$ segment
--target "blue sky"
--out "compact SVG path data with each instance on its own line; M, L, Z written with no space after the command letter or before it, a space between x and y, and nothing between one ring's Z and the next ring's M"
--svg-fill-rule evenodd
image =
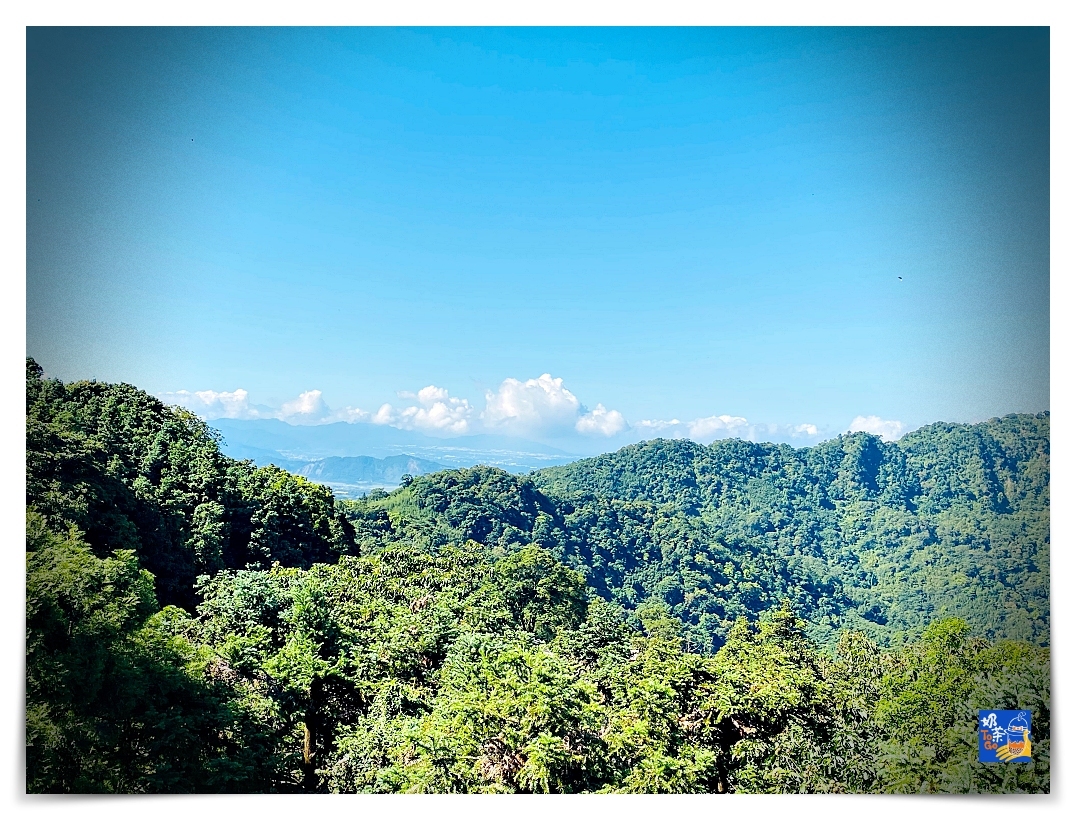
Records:
M443 436L497 431L598 449L652 435L735 435L809 443L855 426L892 436L934 420L969 421L1049 407L1049 41L1046 29L30 29L27 44L27 350L53 376L126 381L208 415L389 424Z

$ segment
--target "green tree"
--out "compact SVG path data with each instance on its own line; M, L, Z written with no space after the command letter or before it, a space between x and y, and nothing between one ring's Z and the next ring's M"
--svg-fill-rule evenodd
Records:
M43 518L31 509L27 521L27 792L165 792L262 790L266 785L267 761L259 756L263 739L258 724L243 708L227 685L204 675L210 659L171 628L167 621L183 615L176 609L157 612L151 574L140 569L132 551L118 551L110 558L96 558L74 530L62 537L48 531Z
M994 645L972 635L967 623L955 618L932 623L920 640L893 656L881 686L876 719L882 730L880 779L883 790L898 792L1049 792L1050 733L1049 656L1043 650L1007 640ZM1032 764L991 765L978 763L978 711L982 709L1031 709L1036 740Z

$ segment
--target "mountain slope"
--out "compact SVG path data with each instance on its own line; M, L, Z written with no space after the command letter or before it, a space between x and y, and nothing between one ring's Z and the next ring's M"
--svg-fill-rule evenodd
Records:
M986 635L1046 643L1049 635L1049 415L1012 415L977 425L934 424L891 444L864 433L850 434L806 449L725 439L706 447L685 440L654 440L520 478L487 467L428 475L385 498L348 506L359 540L372 545L406 537L435 546L471 538L501 554L533 541L585 575L595 592L631 610L648 603L663 606L684 623L685 637L699 647L720 647L737 616L751 617L788 599L807 621L813 638L832 645L842 629L857 628L883 643L900 642L938 617L961 616Z
M1049 413L1012 415L975 425L941 423L924 427L889 445L868 434L851 434L804 449L726 439L705 447L685 442L651 442L535 474L535 486L562 497L634 501L643 499L669 504L701 520L710 532L757 550L792 570L813 565L833 578L836 598L845 597L853 615L840 619L878 637L918 629L935 617L960 614L993 635L1028 640L1049 640Z
M58 533L76 527L99 558L119 549L132 550L156 579L156 593L163 602L193 607L195 577L229 567L278 563L288 566L308 566L315 561L332 561L354 549L352 528L335 510L333 494L326 488L274 467L260 468L222 456L213 433L192 413L168 406L130 385L46 380L36 361L26 360L26 502Z

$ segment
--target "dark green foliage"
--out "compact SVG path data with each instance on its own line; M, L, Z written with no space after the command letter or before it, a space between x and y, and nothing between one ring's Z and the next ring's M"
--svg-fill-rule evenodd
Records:
M959 615L985 636L1045 643L1049 633L1049 418L1044 414L1011 416L977 425L934 424L891 444L859 432L803 449L725 439L706 447L687 441L656 440L521 478L486 467L424 475L391 495L346 505L367 550L397 538L411 538L432 547L472 537L500 555L529 543L539 544L585 576L593 592L633 610L648 600L664 603L683 624L682 636L704 652L718 649L738 617L752 619L787 600L806 619L811 637L833 647L843 629L862 631L884 645L899 644L937 618Z
M186 617L174 607L157 613L152 580L131 551L121 550L101 560L73 533L63 538L47 530L42 516L30 511L27 526L27 792L144 792L241 791L264 788L267 771L259 752L265 744L257 723L232 697L231 689L207 673L212 657L175 633L175 622Z
M329 490L273 467L257 469L249 462L237 462L220 454L217 436L193 414L166 405L130 385L83 382L68 384L43 378L40 366L27 359L27 504L37 508L56 532L75 525L99 558L117 549L132 550L157 580L157 595L163 602L192 607L194 577L224 568L276 562L305 567L317 561L329 561L354 549L351 526L334 510L334 500Z
M881 697L877 710L877 721L883 729L881 786L893 792L1032 792L1049 790L1050 739L1050 697L1049 656L1046 650L1007 640L993 645L980 638L972 637L966 623L954 618L931 624L919 643L893 656L881 684ZM979 709L1030 709L1035 733L1040 739L1033 747L1033 764L977 765Z
M513 617L528 631L543 639L551 638L559 629L577 626L585 617L587 609L586 593L583 576L559 564L548 552L538 547L529 546L497 562L495 566L495 578Z
M710 601L710 593L743 603L745 612L788 599L808 618L814 637L831 644L842 627L861 630L884 642L897 641L941 616L959 614L988 636L1046 642L1049 634L1049 414L1010 416L978 425L932 424L890 445L865 434L851 434L804 449L726 439L705 447L684 441L655 441L535 474L535 483L552 497L567 498L575 509L590 507L595 500L662 503L647 514L652 526L681 514L694 520L703 548L699 556L681 524L676 531L683 548L665 546L658 565L639 575L647 595L662 594L687 623L712 623L721 633L730 620ZM731 562L734 576L758 583L757 592L731 587L718 569ZM669 583L694 597L679 604L662 591Z
M579 581L534 546L492 562L474 542L433 555L421 548L394 545L375 556L343 559L334 566L220 573L205 589L199 632L247 689L273 701L281 783L310 790L459 792L594 791L659 792L809 792L1049 790L1049 663L1043 651L1022 643L970 640L963 622L942 622L895 654L886 654L861 633L844 633L833 654L814 645L788 607L765 614L755 626L741 618L714 656L684 651L677 621L657 602L638 608L638 628L615 605L596 600L581 614L574 602ZM1020 774L976 764L974 708L991 699L1032 708L1044 758ZM543 564L562 593L550 596L518 570ZM937 759L938 776L920 758Z

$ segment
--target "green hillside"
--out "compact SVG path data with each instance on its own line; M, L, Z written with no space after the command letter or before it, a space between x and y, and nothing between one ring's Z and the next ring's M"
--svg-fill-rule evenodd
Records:
M40 366L28 358L26 388L27 501L58 533L74 526L99 558L119 549L132 550L156 579L156 593L162 602L193 606L196 576L251 563L309 566L316 561L331 561L354 548L351 527L335 509L333 494L324 487L274 467L260 468L222 456L216 435L194 414L169 406L130 385L92 382L63 383L43 378Z
M729 440L705 447L681 441L653 441L523 478L485 467L419 476L398 490L347 503L302 477L225 457L205 423L128 385L52 381L27 360L27 792L1042 792L1050 789L1048 416L1012 416L978 425L932 425L891 445L858 433L803 450ZM1034 764L993 766L976 763L978 708L1030 709L1034 728Z
M644 603L660 603L685 625L684 636L706 652L719 647L738 616L752 617L787 600L808 623L811 636L831 646L844 628L861 631L883 644L900 643L940 617L963 617L981 635L1047 644L1049 632L1049 416L1012 415L977 425L935 424L889 444L864 433L845 435L808 449L724 439L706 447L687 441L654 440L520 478L487 467L425 475L388 497L347 505L359 542L372 549L387 539L406 537L433 547L472 538L499 554L529 543L541 545L584 575L596 594L632 610Z
M728 618L719 602L730 580L717 569L729 560L758 561L758 568L733 574L759 582L759 601L764 607L787 595L814 626L815 637L830 643L839 628L855 628L885 642L922 629L933 619L957 615L987 636L1049 642L1049 417L1044 414L1009 416L976 425L934 424L888 444L864 433L847 435L804 449L726 439L705 447L682 441L649 442L536 475L535 485L551 495L567 499L575 510L606 502L650 502L650 526L687 519L709 550L697 551L698 540L684 539L654 562L637 562L624 577L603 578L610 589L662 596L684 620L727 628Z

